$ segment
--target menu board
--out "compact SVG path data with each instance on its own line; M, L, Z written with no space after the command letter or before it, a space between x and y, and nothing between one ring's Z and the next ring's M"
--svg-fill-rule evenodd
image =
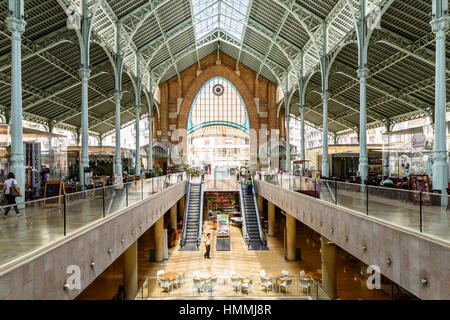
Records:
M229 220L229 215L227 214L217 214L217 236L229 236L229 228L228 224Z
M103 180L97 180L93 181L93 195L94 199L97 198L103 198L103 192L102 187L103 189L106 185L106 182ZM98 189L100 190L95 190Z
M430 202L431 204L431 197L429 193L430 191L430 181L428 175L410 175L410 184L409 189L411 189L420 192L424 192L422 195L422 201ZM414 192L413 197L413 203L415 203L419 202L419 194Z
M230 249L230 237L229 228L228 224L229 216L228 214L218 213L217 216L217 229L216 246L216 250L219 251L229 251Z
M44 206L49 207L58 207L61 205L61 201L62 197L60 197L60 196L64 194L64 186L63 182L59 180L54 180L56 181L50 181L46 182L45 186L44 195ZM48 198L52 198L54 199L46 199ZM59 198L53 198L54 197L58 197Z

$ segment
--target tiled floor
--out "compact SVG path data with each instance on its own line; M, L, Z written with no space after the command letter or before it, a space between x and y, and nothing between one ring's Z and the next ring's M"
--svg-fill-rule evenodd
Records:
M203 259L204 248L200 251L194 252L178 251L178 246L169 249L169 259L161 263L149 262L149 255L148 251L152 246L153 235L150 233L143 236L138 245L139 257L139 288L147 277L155 277L157 270L163 269L167 271L180 272L185 271L186 281L184 287L172 291L170 295L161 292L161 288L151 285L151 292L155 298L163 298L167 297L182 298L182 295L194 296L192 285L192 273L199 270L201 274L208 274L220 276L224 273L224 269L233 270L238 274L254 273L257 280L260 269L264 269L267 273L287 270L290 275L298 276L301 269L307 272L316 272L321 269L320 244L307 237L301 228L297 227L297 247L302 248L302 261L285 261L283 254L283 234L279 231L276 237L268 237L268 244L269 250L262 251L246 250L239 228L231 227L231 251L215 251L214 238L212 242L211 259ZM352 269L344 259L337 258L337 281L338 299L389 299L389 296L380 290L368 290L365 284L365 279L361 279L358 272ZM83 299L110 299L117 291L118 286L122 284L122 262L119 258L106 272L91 284L78 298ZM238 296L244 297L248 295L232 292L228 282L226 286L218 285L215 289L215 296L223 294L227 297ZM253 295L259 295L258 279L254 284ZM274 295L269 293L260 295L267 298ZM208 298L208 293L203 293L201 297ZM213 234L215 230L210 230ZM195 296L199 296L196 292Z

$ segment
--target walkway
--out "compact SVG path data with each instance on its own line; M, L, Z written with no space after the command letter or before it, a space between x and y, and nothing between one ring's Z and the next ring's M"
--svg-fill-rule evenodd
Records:
M422 218L422 232L430 236L438 238L445 241L450 241L450 210L445 206L440 206L441 195L430 195L428 199L425 195L423 195L423 206L419 205L418 197L419 193L406 190L381 187L369 186L369 194L365 193L365 188L360 185L356 184L330 181L332 195L337 197L337 205L354 210L362 214L377 218L393 224L419 232ZM319 186L314 187L314 179L306 178L302 178L302 182L298 176L291 177L289 182L288 177L278 180L283 189L299 191L308 191L313 194L315 190L322 200L329 202L334 204L334 200L331 196L330 192ZM413 197L417 197L417 201L413 202ZM333 191L337 185L337 192Z
M63 196L50 201L40 200L26 203L25 208L20 209L21 217L16 216L12 208L8 215L8 219L0 219L0 266L34 251L64 237L64 207ZM141 180L130 183L127 191L125 187L117 190L114 186L105 188L105 200L101 190L97 190L95 196L91 190L66 195L66 236L103 217L117 212L146 198L175 183L176 179L172 178L164 187L164 176L152 179ZM49 202L55 204L60 200L59 206L54 207L48 206Z

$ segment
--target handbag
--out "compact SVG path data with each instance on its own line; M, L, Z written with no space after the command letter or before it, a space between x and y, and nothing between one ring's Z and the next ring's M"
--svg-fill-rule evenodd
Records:
M11 183L10 191L10 195L13 197L18 197L19 195L19 194L14 187L13 183L12 185ZM18 185L17 188L18 189L19 189Z

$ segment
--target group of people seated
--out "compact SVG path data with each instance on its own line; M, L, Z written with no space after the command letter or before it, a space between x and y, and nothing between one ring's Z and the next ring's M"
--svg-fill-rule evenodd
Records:
M392 187L396 188L407 189L409 188L409 184L408 179L407 177L403 177L401 182L395 183L394 182L391 177L389 177L381 181L380 185L386 187Z

